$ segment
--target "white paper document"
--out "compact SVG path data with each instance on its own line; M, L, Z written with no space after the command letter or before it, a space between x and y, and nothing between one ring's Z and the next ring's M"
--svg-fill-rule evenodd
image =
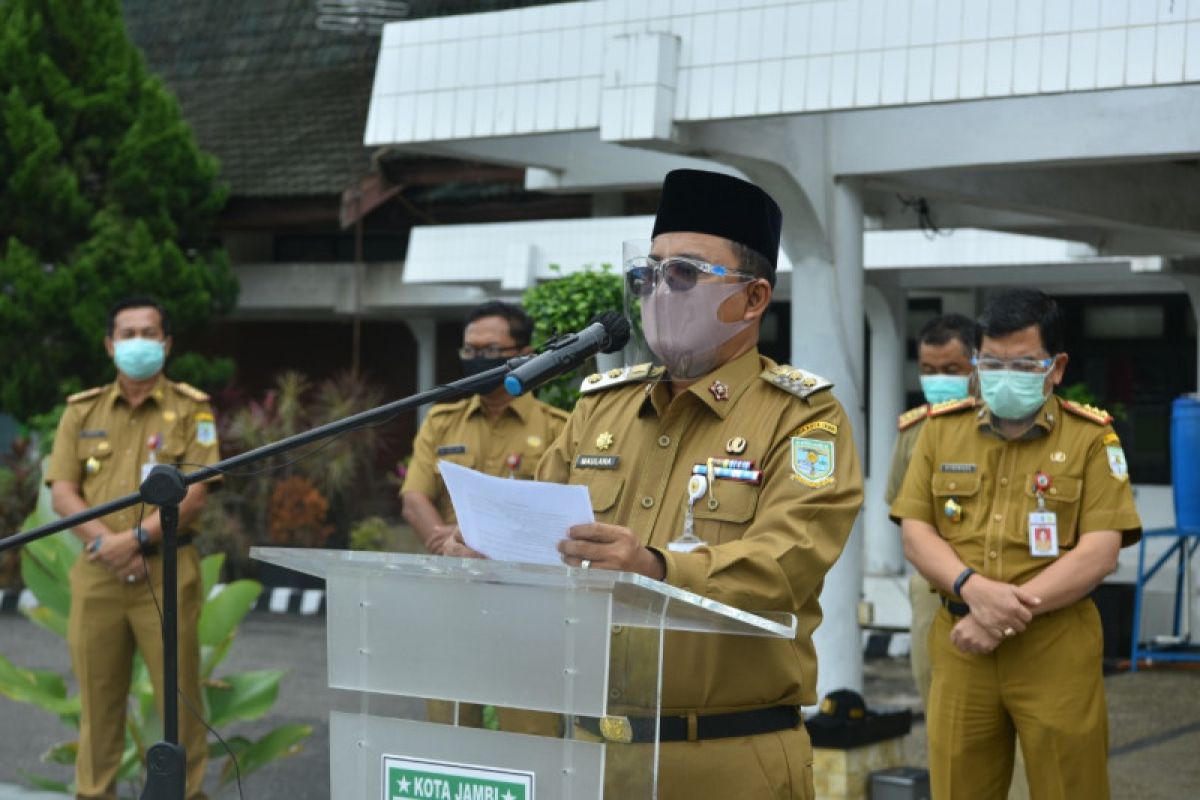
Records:
M440 459L439 468L450 496L466 546L494 560L541 564L563 564L557 546L572 526L595 522L587 487L583 486L498 478Z

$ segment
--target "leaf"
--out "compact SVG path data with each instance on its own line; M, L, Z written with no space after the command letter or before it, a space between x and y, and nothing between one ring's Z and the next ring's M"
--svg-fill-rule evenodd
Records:
M299 753L302 749L301 742L311 734L313 729L311 725L297 723L282 726L273 730L243 750L238 759L242 777L246 776L274 760ZM221 773L220 782L222 786L232 781L235 775L232 761L227 759Z
M22 613L33 623L65 639L67 635L68 621L67 617L47 606L40 605L32 608L23 609Z
M65 617L70 613L70 591L69 572L77 556L76 552L62 539L63 534L58 534L31 543L22 548L21 571L24 582L37 599L40 605L47 606Z
M232 634L245 616L253 607L262 589L262 584L251 580L238 580L228 585L218 594L204 603L199 623L199 638L203 645L216 646Z
M53 792L59 792L70 796L71 790L68 784L46 777L34 774L24 770L17 770L21 777L29 783L34 788L42 791Z
M58 743L41 756L42 763L49 763L67 765L74 765L77 756L79 744L78 740L73 741Z
M67 697L67 689L66 680L59 674L45 670L34 670L18 667L3 656L0 656L0 694L12 700L35 705L51 713L62 715L79 713L79 697Z
M210 554L201 560L201 565L203 592L203 597L208 598L216 584L219 580L225 559L225 553Z
M234 674L223 678L224 687L210 684L203 687L207 700L211 726L218 727L236 720L252 720L263 716L272 706L277 698L280 681L285 674L284 670L264 670Z

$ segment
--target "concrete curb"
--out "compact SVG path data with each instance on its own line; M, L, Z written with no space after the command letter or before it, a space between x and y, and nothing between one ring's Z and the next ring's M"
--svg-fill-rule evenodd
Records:
M265 587L254 606L254 610L279 614L288 613L309 616L323 615L325 611L325 589L303 589L288 587ZM23 609L36 607L38 603L32 592L26 589L19 592L11 590L0 590L0 613L18 613ZM217 594L224 588L224 584L218 584L212 591Z

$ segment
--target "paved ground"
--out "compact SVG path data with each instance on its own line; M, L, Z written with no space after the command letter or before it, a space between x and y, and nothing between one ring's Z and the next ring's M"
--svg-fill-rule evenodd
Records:
M1169 800L1200 795L1200 670L1114 674L1107 678L1112 748L1110 763L1114 799ZM264 721L238 729L252 734L286 722L307 722L316 728L303 754L271 765L246 778L243 796L257 800L281 798L323 798L329 796L327 710L342 698L326 687L324 618L254 613L248 618L226 664L231 671L285 665L289 671L273 713ZM0 800L25 800L37 796L16 788L23 783L22 769L69 779L69 768L41 765L39 755L71 733L55 717L0 697ZM0 652L22 666L68 671L68 658L62 641L11 613L0 615ZM866 695L871 706L917 705L906 658L868 661ZM924 765L924 728L918 723L905 745L912 764ZM225 792L220 797L236 797L236 792Z

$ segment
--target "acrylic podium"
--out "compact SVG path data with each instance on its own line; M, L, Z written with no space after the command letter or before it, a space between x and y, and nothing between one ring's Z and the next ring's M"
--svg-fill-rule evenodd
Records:
M453 800L557 800L607 797L634 800L656 797L658 753L656 720L660 710L662 637L665 631L784 638L795 637L795 619L790 614L751 614L635 574L431 556L289 548L253 548L251 557L325 579L329 686L339 691L330 714L331 797L336 798L449 798ZM499 730L426 721L427 700L499 707ZM616 639L621 641L620 675L610 676L610 654ZM535 720L535 724L507 725L509 720Z

